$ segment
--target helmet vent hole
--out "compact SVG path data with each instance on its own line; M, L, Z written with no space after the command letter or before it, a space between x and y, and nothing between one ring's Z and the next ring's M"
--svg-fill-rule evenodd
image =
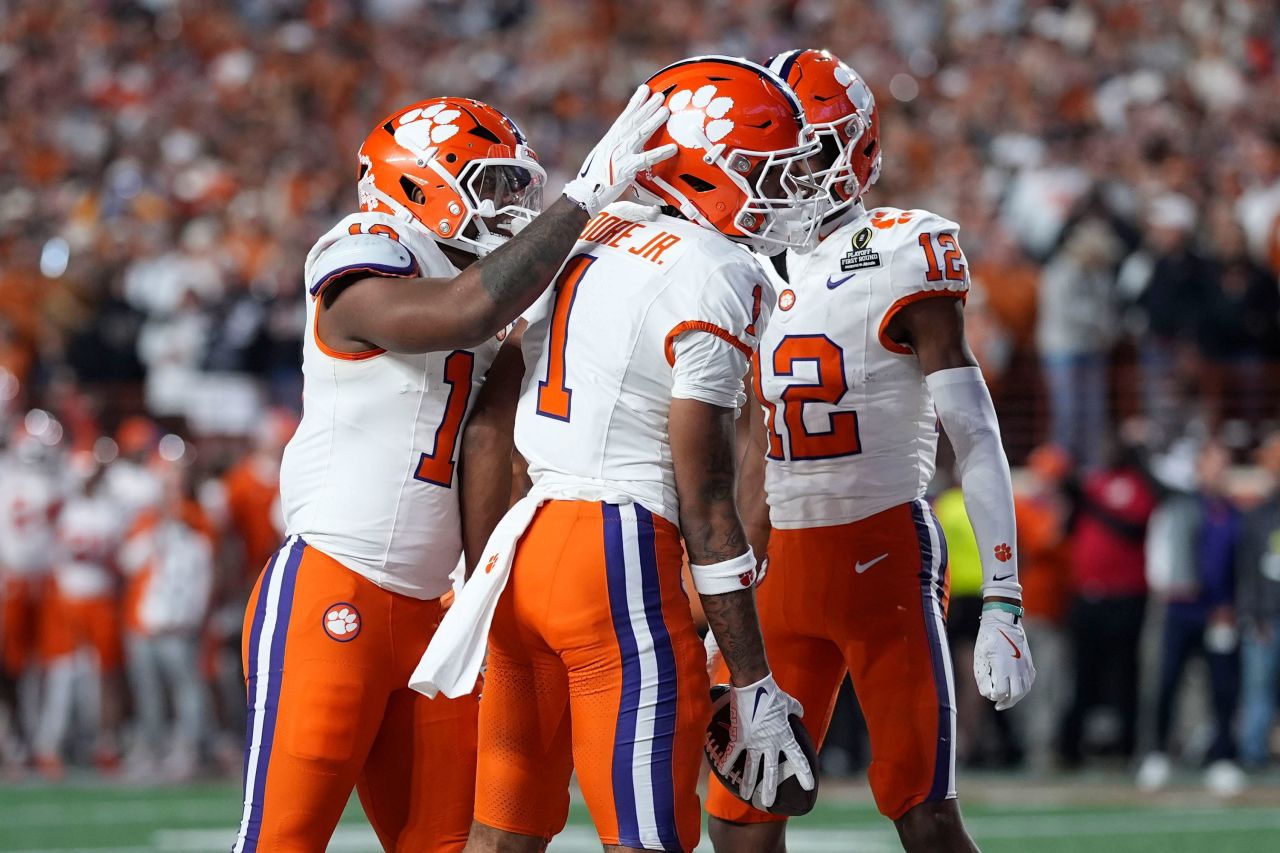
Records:
M876 140L871 140L868 144L863 150L863 156L869 157L873 154L876 148L877 144Z
M406 197L413 203L421 205L426 203L426 198L422 188L406 176L400 176L400 186Z
M451 152L445 155L446 162L451 163L456 162L458 156L454 153Z
M679 176L690 188L699 193L713 191L716 186L694 175L688 173L684 173Z
M501 140L496 134L481 125L478 124L471 128L469 132L474 135L482 138L494 144L500 144Z

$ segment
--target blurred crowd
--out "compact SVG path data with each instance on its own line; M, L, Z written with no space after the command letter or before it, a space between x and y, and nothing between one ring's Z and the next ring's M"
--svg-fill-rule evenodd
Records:
M269 411L241 455L206 460L193 445L141 415L125 418L113 435L82 434L41 409L31 409L9 429L0 459L0 772L20 779L29 768L52 780L61 778L68 760L139 780L184 780L210 768L232 773L240 764L244 701L240 648L242 616L258 571L283 538L278 489L280 456L297 423L290 410Z
M640 81L665 63L700 52L764 57L792 47L826 46L851 63L874 88L881 115L885 167L868 203L933 210L959 222L974 281L967 328L995 395L1011 457L1027 467L1019 516L1040 681L1029 702L1049 703L1001 722L961 707L972 762L1013 760L1048 743L1068 765L1098 752L1135 753L1140 688L1153 679L1160 709L1147 784L1160 782L1160 760L1177 750L1173 699L1188 655L1207 657L1212 685L1204 716L1221 724L1198 752L1214 761L1262 762L1280 661L1276 498L1245 514L1210 475L1261 446L1264 469L1280 474L1272 431L1280 420L1280 22L1272 0L637 0L228 0L0 0L0 434L3 438L4 693L6 761L56 774L66 757L184 777L205 761L238 761L238 628L248 584L279 536L271 526L277 456L300 400L301 265L309 244L356 204L354 152L367 130L395 106L450 93L491 101L522 124L557 188ZM963 547L952 546L958 673L965 673ZM1143 668L1135 656L1142 622L1162 629L1160 661ZM959 519L947 533L963 540L963 506L944 490L938 512ZM1134 416L1144 424L1140 436L1116 428ZM1224 720L1244 719L1238 743Z
M1142 412L1166 443L1188 428L1220 433L1238 454L1275 421L1280 343L1280 76L1275 68L1280 26L1272 0L708 0L557 0L231 0L0 0L0 366L27 403L51 407L51 393L75 389L110 420L141 411L194 435L246 436L268 404L297 405L302 261L310 243L356 203L354 151L367 130L394 107L446 92L489 100L522 123L557 187L640 81L667 62L706 51L763 58L793 46L827 46L847 60L872 84L880 107L886 163L870 203L927 208L959 221L975 284L968 322L1000 409L1015 462L1045 437L1093 465L1116 418Z

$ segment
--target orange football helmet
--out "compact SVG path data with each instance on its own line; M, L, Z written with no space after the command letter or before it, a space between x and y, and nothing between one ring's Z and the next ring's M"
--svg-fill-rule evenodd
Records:
M870 188L879 177L881 161L879 121L873 94L859 75L849 66L825 50L805 49L780 53L768 60L767 65L793 88L805 109L806 115L822 142L824 153L832 165L815 173L829 193L837 211L848 207Z
M636 177L641 194L675 208L688 219L765 253L808 246L824 211L830 207L809 170L806 160L821 150L820 142L806 121L800 101L782 79L764 67L747 60L722 56L701 56L678 62L661 70L646 81L651 90L663 93L671 116L649 141L650 147L674 142L678 153Z
M416 103L389 116L368 135L359 149L358 193L362 210L385 212L426 231L439 242L478 255L486 254L516 233L538 213L546 174L519 128L502 112L484 103L466 98L440 97Z

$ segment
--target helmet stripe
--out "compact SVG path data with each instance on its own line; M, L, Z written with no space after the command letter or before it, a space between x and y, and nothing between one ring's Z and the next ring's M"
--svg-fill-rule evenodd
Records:
M805 51L802 49L795 49L777 54L770 59L767 63L767 67L785 81L788 79L791 69Z

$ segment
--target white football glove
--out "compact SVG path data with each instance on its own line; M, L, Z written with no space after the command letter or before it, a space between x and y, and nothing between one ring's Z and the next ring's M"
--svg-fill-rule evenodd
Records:
M741 799L751 801L756 788L757 775L762 762L764 770L759 784L758 801L766 808L774 804L778 782L779 756L784 754L804 790L813 790L815 784L813 771L795 738L788 719L789 714L803 716L803 708L799 702L781 690L771 674L747 687L732 687L730 734L725 756L719 768L720 772L728 775L739 755L745 752L746 758L739 788Z
M641 85L607 133L591 151L576 178L566 184L563 194L583 207L591 218L618 198L630 186L636 175L675 154L676 145L668 144L647 151L642 149L646 142L670 115L662 93L652 93L646 85Z
M1029 692L1036 675L1027 639L1017 615L998 609L987 609L982 612L979 631L974 651L974 673L980 695L995 703L996 710L1005 710L1012 707Z

